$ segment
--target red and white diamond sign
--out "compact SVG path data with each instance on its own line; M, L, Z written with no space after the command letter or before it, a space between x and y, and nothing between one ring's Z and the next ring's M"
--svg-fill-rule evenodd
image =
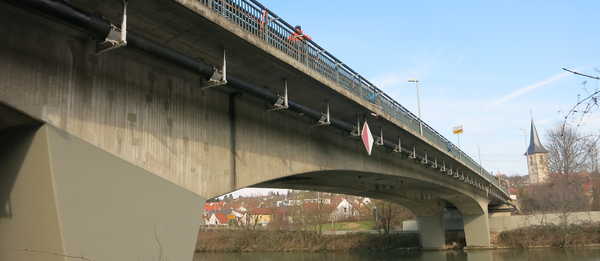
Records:
M365 121L363 126L361 134L361 138L366 149L368 153L368 155L371 155L371 153L373 145L374 140L368 125L366 121Z

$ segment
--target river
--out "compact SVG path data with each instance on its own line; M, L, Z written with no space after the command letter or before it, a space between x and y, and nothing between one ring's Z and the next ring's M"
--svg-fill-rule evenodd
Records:
M512 249L508 250L482 250L465 252L461 251L427 252L418 252L410 254L391 252L363 253L197 253L193 261L235 261L250 260L273 261L389 261L479 261L576 261L600 261L600 249L537 249L529 250Z

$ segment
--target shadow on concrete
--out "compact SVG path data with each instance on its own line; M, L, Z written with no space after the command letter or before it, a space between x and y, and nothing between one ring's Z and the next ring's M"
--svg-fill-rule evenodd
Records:
M16 181L16 179L36 131L41 126L41 122L35 120L21 113L0 104L0 207L0 219L12 217L12 210L10 202L10 196Z

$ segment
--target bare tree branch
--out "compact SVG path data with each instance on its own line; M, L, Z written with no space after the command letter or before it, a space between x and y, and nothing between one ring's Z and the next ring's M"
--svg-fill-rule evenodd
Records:
M578 100L576 104L568 111L564 118L564 124L577 113L581 114L580 122L576 125L578 126L582 125L585 116L591 113L593 109L598 109L600 106L598 103L600 98L600 90L596 89L596 90L582 99L580 99L578 94ZM571 73L581 76L597 80L600 80L600 77L585 74L564 68L561 69ZM586 85L587 81L582 84ZM588 91L584 86L584 90ZM581 108L583 105L583 109Z
M571 73L586 77L598 80L600 80L600 77L594 76L589 75L581 73L571 70L565 68L561 68L564 70Z
M591 135L585 136L580 133L569 125L565 124L551 129L547 132L548 143L547 147L550 153L548 158L550 171L556 174L566 175L573 174L589 169L591 161L590 158L595 150L594 147L597 146L597 140Z

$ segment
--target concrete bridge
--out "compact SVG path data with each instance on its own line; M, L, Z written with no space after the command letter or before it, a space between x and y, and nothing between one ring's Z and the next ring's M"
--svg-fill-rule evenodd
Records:
M131 1L125 11L120 1L60 0L13 0L0 3L0 32L4 37L0 44L0 116L1 164L0 260L65 260L75 258L87 260L191 260L205 200L245 187L293 188L351 194L395 201L411 209L418 218L422 247L430 249L444 248L444 226L441 213L447 207L456 208L462 214L467 243L471 247L490 247L488 211L508 200L508 195L496 179L434 130L314 42L289 43L290 25L257 2L242 0L159 0ZM365 120L369 123L377 141L371 156L366 153L358 135ZM117 29L125 26L126 35ZM122 23L125 12L128 22Z

